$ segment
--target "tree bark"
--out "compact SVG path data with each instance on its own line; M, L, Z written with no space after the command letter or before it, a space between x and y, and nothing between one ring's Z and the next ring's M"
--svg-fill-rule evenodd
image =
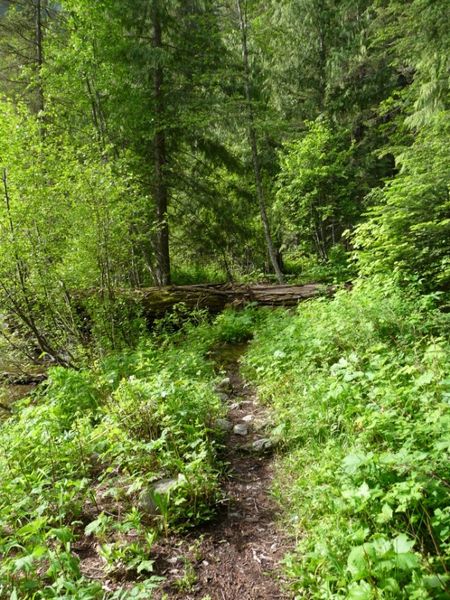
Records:
M35 34L36 56L36 67L37 89L37 107L38 113L43 113L45 106L45 102L42 78L42 70L44 58L43 57L43 38L42 15L42 0L35 0Z
M241 34L242 51L242 55L244 71L244 86L248 113L247 117L248 121L247 128L252 157L253 167L260 212L268 254L278 281L281 285L284 281L283 274L278 261L276 251L274 247L266 206L261 170L258 148L254 114L252 105L252 101L250 69L248 52L247 29L247 20L246 15L242 8L242 0L236 0Z
M164 74L163 69L157 56L157 65L154 71L154 87L156 131L154 137L154 173L155 177L154 188L154 195L156 206L156 238L157 282L160 286L169 285L171 280L170 267L169 233L168 216L168 192L166 180L165 169L167 163L166 148L166 138L164 126L164 97L163 90ZM162 39L162 28L159 10L158 1L154 0L153 7L153 47L160 50L163 46Z
M242 307L249 303L263 306L282 307L296 306L299 302L315 297L323 293L330 294L334 293L334 288L312 283L304 286L260 284L253 285L225 284L213 285L205 284L178 286L155 287L138 289L115 289L115 297L122 302L128 302L139 307L143 314L150 322L163 316L177 305L183 304L189 312L198 309L204 309L214 314L223 311L227 306L238 308ZM82 307L84 299L94 296L101 297L101 290L86 290L78 296L78 304Z

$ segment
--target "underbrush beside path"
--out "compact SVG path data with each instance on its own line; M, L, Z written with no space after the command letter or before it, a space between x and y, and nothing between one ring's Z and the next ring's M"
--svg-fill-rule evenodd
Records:
M274 432L282 446L282 455L277 472L276 494L282 506L288 530L299 537L297 549L286 558L286 570L298 598L346 598L350 600L401 599L442 599L450 597L450 358L449 315L437 308L439 296L422 296L381 279L359 284L351 293L341 292L333 301L319 300L300 305L295 316L286 311L271 312L257 329L245 361L245 373L258 386L260 397L271 405L276 422Z
M340 291L334 299L313 299L292 310L247 308L240 311L226 310L212 322L203 314L191 314L187 321L169 317L137 348L110 355L88 369L77 371L59 368L51 370L49 381L29 398L16 405L13 416L0 427L0 555L0 597L15 599L75 598L80 600L170 598L221 600L269 598L375 600L444 600L450 596L450 318L439 295L424 296L381 279L358 283L352 291ZM278 527L281 518L285 534Z
M84 600L102 598L149 598L162 579L155 573L152 549L157 537L174 528L181 529L194 526L211 518L221 497L220 478L223 468L217 452L224 434L211 425L223 414L223 406L214 388L217 377L206 353L215 339L211 327L190 322L180 331L163 332L142 341L138 349L119 352L101 360L91 368L79 371L57 368L50 370L49 379L32 397L19 404L17 414L4 423L0 431L0 469L2 480L0 491L0 598L79 598Z
M264 438L265 422L255 423L262 414L253 391L245 386L239 374L238 355L227 354L227 343L240 354L240 341L248 339L259 316L255 309L239 313L227 311L211 324L204 314L191 315L184 324L170 317L136 349L110 355L89 369L78 371L62 368L50 369L48 381L31 397L16 405L14 414L0 429L2 487L0 493L0 598L65 598L119 600L178 597L246 599L283 597L275 580L265 571L274 571L284 552L284 540L275 525L275 509L271 501L270 440ZM229 382L223 387L226 370Z

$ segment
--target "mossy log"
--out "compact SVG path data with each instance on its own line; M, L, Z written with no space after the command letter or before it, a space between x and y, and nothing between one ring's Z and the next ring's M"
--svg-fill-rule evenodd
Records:
M206 309L212 313L218 313L228 306L240 307L250 303L255 303L262 306L294 306L301 301L317 296L322 293L332 293L332 288L324 289L323 285L313 284L300 286L292 285L270 285L266 284L250 285L235 285L231 284L215 285L198 285L171 286L160 288L156 287L131 290L121 290L120 295L128 298L142 307L143 312L148 319L160 318L177 304L184 304L189 310Z

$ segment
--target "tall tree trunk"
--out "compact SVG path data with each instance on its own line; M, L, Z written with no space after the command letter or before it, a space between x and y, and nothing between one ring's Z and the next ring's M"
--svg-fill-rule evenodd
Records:
M42 0L35 0L35 36L36 58L36 74L37 96L37 109L38 113L42 113L45 108L45 103L42 78L43 56L43 37L42 14L43 7L42 4Z
M278 261L277 254L274 247L266 206L258 148L254 114L252 103L251 83L247 36L247 18L246 13L242 8L242 0L236 0L241 33L242 55L244 70L244 86L248 113L247 117L248 121L247 127L249 140L252 156L253 167L260 212L268 254L279 284L284 283L284 278Z
M166 149L166 139L163 121L164 117L164 102L163 85L164 75L162 66L158 63L154 72L154 88L156 123L156 130L154 138L154 168L155 172L154 195L156 206L156 218L157 222L156 241L157 275L159 286L169 285L171 277L170 270L169 236L168 215L168 191L165 176L165 167L167 162ZM162 48L162 29L158 1L154 0L153 5L153 48Z

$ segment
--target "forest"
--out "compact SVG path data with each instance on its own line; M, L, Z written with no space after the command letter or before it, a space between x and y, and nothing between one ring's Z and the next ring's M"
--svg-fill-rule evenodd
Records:
M443 0L0 0L0 599L185 600L446 600L450 595L450 4Z

